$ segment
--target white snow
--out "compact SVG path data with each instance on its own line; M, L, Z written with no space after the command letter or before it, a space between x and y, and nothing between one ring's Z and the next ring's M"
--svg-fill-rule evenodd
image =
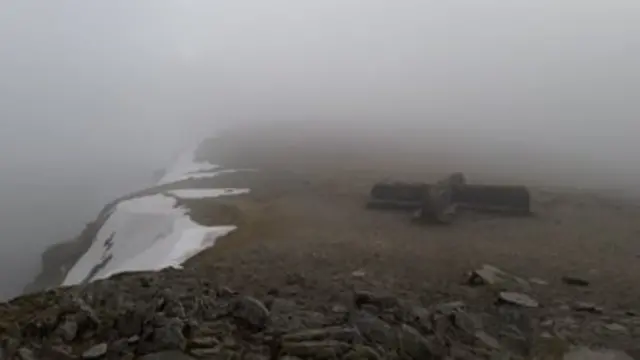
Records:
M167 168L164 175L157 184L158 185L176 182L192 178L202 178L215 176L215 173L209 173L219 168L219 166L208 162L196 162L194 158L199 145L198 143L197 145L190 148L181 153L171 167Z
M202 226L192 221L186 214L186 209L174 207L176 200L170 197L158 194L125 201L117 205L114 211L99 231L91 247L77 262L66 276L63 285L79 284L85 280L95 280L105 278L117 273L129 271L158 270L168 267L179 267L184 261L203 250L214 245L216 238L227 234L235 229L234 225L209 227ZM101 263L105 264L99 269Z
M158 194L126 200L119 203L112 209L107 219L96 235L90 248L74 265L68 273L63 283L66 286L106 278L117 273L132 271L154 271L169 267L180 267L184 261L215 244L216 239L227 234L236 229L233 224L209 227L194 223L187 214L187 209L176 206L177 198L188 199L195 199L246 194L251 189L233 188L203 189L171 189L164 195ZM239 171L256 171L249 169L244 170L222 169L216 165L205 162L196 162L194 158L197 145L183 152L156 185L163 185L189 179L214 177L220 174Z
M219 189L208 189L182 189L172 190L168 191L169 194L180 198L187 199L192 199L207 198L218 197L224 195L239 195L249 193L250 189L223 188Z

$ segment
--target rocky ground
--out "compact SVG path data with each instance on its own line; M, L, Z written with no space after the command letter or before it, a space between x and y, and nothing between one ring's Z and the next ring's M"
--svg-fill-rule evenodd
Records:
M24 359L111 358L178 359L177 351L185 358L238 359L431 359L615 359L640 358L640 302L638 244L640 208L636 203L597 193L532 186L534 217L518 218L462 213L451 227L417 226L406 213L367 210L364 206L371 183L390 176L405 180L431 181L467 165L469 181L510 181L518 179L494 172L483 175L478 164L443 161L441 154L414 146L397 149L337 138L303 141L289 133L254 131L227 137L204 145L198 156L227 167L261 169L227 174L214 179L216 186L250 187L251 194L232 198L183 201L194 220L207 226L231 221L239 229L187 263L184 271L122 275L92 284L25 296L0 307L0 317L5 358L15 355ZM588 353L587 348L626 351L622 353ZM199 181L184 186L212 186Z

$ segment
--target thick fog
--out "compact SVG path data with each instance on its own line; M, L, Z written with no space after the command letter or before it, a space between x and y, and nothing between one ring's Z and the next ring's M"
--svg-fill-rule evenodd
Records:
M347 125L395 135L440 134L459 152L511 152L544 161L553 159L555 172L570 168L594 178L591 185L633 189L640 181L639 141L640 115L640 4L636 1L408 1L159 1L32 1L5 1L0 4L0 206L0 297L14 295L37 272L38 256L47 244L70 238L113 197L150 183L152 171L166 164L179 147L222 126L284 120L313 122L342 121Z

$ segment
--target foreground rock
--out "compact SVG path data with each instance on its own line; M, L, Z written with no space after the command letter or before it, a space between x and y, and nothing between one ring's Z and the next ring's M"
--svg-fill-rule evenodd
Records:
M264 300L241 294L180 271L171 270L158 273L126 274L80 287L51 290L47 292L21 297L0 306L0 336L2 343L1 359L143 359L147 360L190 359L392 359L528 359L540 352L558 351L537 343L534 327L527 308L513 307L506 309L496 305L496 312L472 312L462 300L428 305L411 303L392 296L363 291L354 292L351 301L340 305L345 311L335 312L273 295Z

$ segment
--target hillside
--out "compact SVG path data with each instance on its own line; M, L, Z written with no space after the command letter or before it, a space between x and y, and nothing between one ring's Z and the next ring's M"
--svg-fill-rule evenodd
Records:
M526 219L464 213L450 228L413 225L406 213L365 210L364 205L372 183L385 178L432 181L458 169L467 172L472 182L519 181L529 185L521 171L508 168L517 160L502 159L496 168L478 161L461 161L459 152L448 153L444 145L410 140L389 146L372 137L314 130L314 136L300 136L300 129L290 127L236 131L203 143L189 151L168 170L157 186L126 196L108 205L74 242L53 247L44 255L44 272L29 289L35 291L62 284L75 286L19 298L1 308L5 336L19 343L16 347L46 352L48 336L57 337L66 354L80 354L95 345L110 349L97 357L139 356L165 350L185 351L206 358L286 358L453 358L585 358L586 348L577 348L573 355L564 355L574 346L618 349L637 356L640 333L640 303L638 245L640 207L635 203L592 192L532 186L534 216ZM128 324L111 333L111 325L122 323L140 301L146 303L138 325ZM472 287L468 281L470 271L493 268L494 279ZM84 322L75 319L89 307L98 319L83 334ZM513 292L535 299L530 307L505 302ZM78 329L65 339L58 328L65 323L69 313ZM178 264L193 255L180 270L147 271ZM144 271L100 280L121 270ZM585 279L583 286L568 284L565 277ZM38 312L51 313L53 317L26 316ZM544 174L538 173L533 185L539 184Z

